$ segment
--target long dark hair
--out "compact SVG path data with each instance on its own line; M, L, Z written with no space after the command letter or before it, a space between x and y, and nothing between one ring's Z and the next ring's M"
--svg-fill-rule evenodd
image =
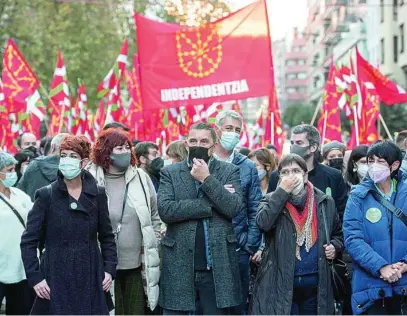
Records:
M349 159L346 170L345 179L350 183L353 185L356 185L360 183L359 177L358 176L357 171L353 171L356 169L356 162L360 160L361 158L366 157L368 152L369 146L365 145L361 145L354 148L351 153Z

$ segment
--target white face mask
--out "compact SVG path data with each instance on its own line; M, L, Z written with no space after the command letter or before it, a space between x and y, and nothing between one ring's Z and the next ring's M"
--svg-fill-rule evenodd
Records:
M301 193L304 187L304 176L301 174L297 176L300 181L298 185L292 190L291 194L294 196L295 196Z
M357 168L357 170L356 170L360 181L362 181L365 177L368 171L368 165L366 164L356 164Z

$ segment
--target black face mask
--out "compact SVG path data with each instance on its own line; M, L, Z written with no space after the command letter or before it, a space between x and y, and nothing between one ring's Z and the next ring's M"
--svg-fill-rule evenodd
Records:
M164 160L160 157L156 157L158 158L153 159L149 165L148 168L150 173L151 173L158 178L159 178L160 174L160 170L164 167Z
M189 147L189 150L188 159L191 165L192 163L193 165L193 159L195 158L204 160L207 164L209 161L210 157L208 153L208 152L211 147L209 148L198 146L191 146L193 147Z
M329 159L328 162L329 166L338 170L342 170L343 166L343 163L344 159L342 158L332 158L334 159Z
M27 147L25 150L31 151L33 153L37 156L38 155L37 152L37 148L34 146L29 146L31 147Z

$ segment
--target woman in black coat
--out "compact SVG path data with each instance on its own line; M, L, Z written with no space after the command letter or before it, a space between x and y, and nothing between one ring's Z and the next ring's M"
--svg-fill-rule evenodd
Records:
M264 200L260 203L256 220L259 227L265 234L265 246L252 297L250 313L256 315L334 315L334 301L331 274L327 260L334 260L343 249L343 240L340 222L333 199L317 189L307 179L307 165L299 155L291 154L284 157L279 163L280 182L275 192L267 194ZM328 229L329 241L326 237L323 216L324 211Z
M34 205L28 216L27 228L22 237L21 246L22 257L28 281L36 292L37 297L33 307L32 314L56 314L109 315L109 309L112 305L109 290L116 271L117 257L115 242L109 217L107 199L104 189L97 186L96 182L92 176L81 168L87 163L90 151L90 143L84 136L65 136L61 144L59 170L57 180L50 185L37 191ZM46 249L41 258L41 265L37 257L38 246L45 240Z

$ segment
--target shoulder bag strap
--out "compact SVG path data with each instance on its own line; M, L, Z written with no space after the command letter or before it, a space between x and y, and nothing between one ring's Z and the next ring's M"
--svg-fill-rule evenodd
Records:
M19 213L5 198L0 194L0 199L11 209L25 229L26 229L26 225L22 217Z
M374 190L370 190L370 192L376 201L386 208L392 213L399 219L403 222L403 223L407 228L407 217L403 212L401 209L396 207L376 191Z
M115 232L116 237L116 239L121 229L122 222L123 220L124 212L127 200L128 192L129 183L127 183L126 186L123 200L122 207L121 217L117 228Z
M145 189L143 182L141 178L141 176L138 170L137 171L139 178L141 184L145 199L147 207L150 207L148 201Z

